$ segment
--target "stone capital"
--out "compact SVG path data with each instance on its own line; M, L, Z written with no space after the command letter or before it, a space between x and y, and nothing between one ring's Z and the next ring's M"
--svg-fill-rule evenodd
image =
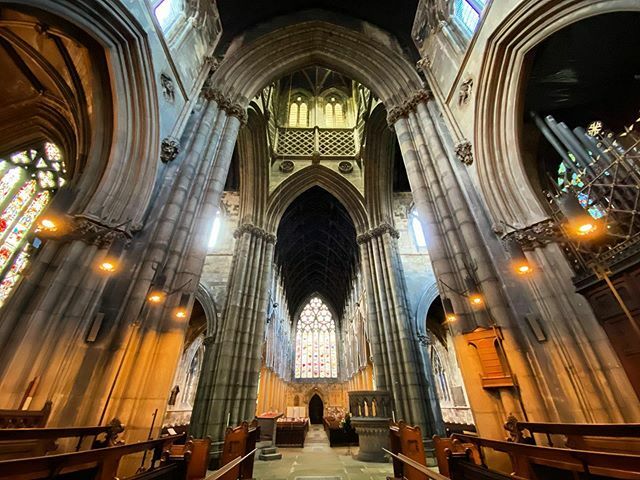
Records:
M432 94L430 90L424 89L420 89L408 98L404 100L401 104L391 108L388 110L387 119L387 123L391 128L399 118L407 117L411 112L415 111L417 107L420 103L425 102L432 98Z
M523 250L528 251L543 247L551 243L557 242L562 239L562 233L559 227L555 221L551 219L547 219L525 227L514 230L505 235L504 239L513 238L521 246Z
M219 108L227 113L227 115L237 117L243 126L247 123L248 117L245 108L238 103L234 103L231 99L223 94L220 90L215 88L210 85L205 85L202 90L202 96L207 100L216 102Z
M73 218L72 236L90 245L95 245L99 248L108 248L116 239L123 238L126 242L130 240L131 236L128 232L116 226L112 226L99 222L98 220L83 216L77 216Z
M239 238L246 233L255 236L264 240L268 243L276 243L276 236L270 233L265 230L250 223L244 223L237 228L234 233L234 238Z
M391 237L396 239L399 238L399 233L393 226L388 223L383 223L378 226L358 236L356 240L358 244L362 244L366 243L374 238L376 238L388 233Z

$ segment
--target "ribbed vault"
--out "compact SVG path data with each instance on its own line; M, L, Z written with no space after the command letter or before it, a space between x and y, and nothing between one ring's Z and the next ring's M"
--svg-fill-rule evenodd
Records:
M350 216L346 209L338 200L325 190L319 187L312 187L297 197L289 206L282 217L277 233L276 262L283 278L290 311L294 313L311 294L318 293L328 300L336 312L341 312L350 290L351 283L358 264L358 251L356 243L356 231Z

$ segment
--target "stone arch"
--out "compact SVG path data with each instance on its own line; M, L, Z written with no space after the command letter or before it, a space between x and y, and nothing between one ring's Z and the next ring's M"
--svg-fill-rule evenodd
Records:
M114 5L107 0L62 0L54 2L46 0L16 0L11 6L52 21L58 18L67 23L74 31L68 32L72 37L76 34L89 37L105 50L107 76L112 90L125 93L104 98L97 98L92 106L94 112L106 112L106 116L93 124L87 138L88 146L85 152L78 152L86 166L83 174L76 186L76 199L70 210L82 213L108 223L120 223L130 220L133 227L141 223L153 188L159 153L159 137L158 104L150 49L144 28L135 21L123 6ZM113 130L112 135L102 135L111 130L111 122L120 127Z
M414 320L416 324L416 332L420 335L427 336L426 323L426 319L428 311L433 302L438 298L440 294L437 281L435 281L426 287L423 292L415 311Z
M353 185L340 174L322 165L312 165L296 172L290 176L278 186L269 198L266 213L267 230L276 231L279 222L288 206L301 194L312 187L316 186L321 187L340 201L349 213L358 234L363 233L367 228L368 223L363 197Z
M273 80L310 65L319 65L338 71L369 87L385 104L395 105L422 87L422 81L413 67L401 53L357 31L323 21L309 21L276 30L260 37L255 41L241 47L227 55L211 80L226 96L243 105L247 105L260 89Z
M218 313L215 301L209 290L201 283L199 283L195 294L195 298L203 307L207 323L206 333L209 337L213 336L217 333L218 323Z
M519 148L514 149L514 145L520 145L520 120L522 103L523 83L526 79L525 56L537 45L556 32L578 21L601 14L625 11L640 11L640 5L635 0L574 0L562 2L551 0L529 0L520 3L494 31L488 40L478 82L479 87L475 111L475 140L477 160L476 164L481 187L494 223L503 220L511 224L533 224L548 217L545 207L535 190L525 169L525 163ZM502 182L507 177L511 182Z

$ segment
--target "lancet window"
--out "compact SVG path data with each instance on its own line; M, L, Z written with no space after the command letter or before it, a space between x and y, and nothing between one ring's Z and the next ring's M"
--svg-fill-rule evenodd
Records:
M427 247L426 237L424 231L421 221L416 210L415 209L410 212L409 217L409 224L416 246L420 249Z
M26 237L34 229L37 220L47 206L56 190L65 184L64 176L67 171L59 148L53 143L45 142L15 153L0 161L0 307L4 304L19 281L29 261L33 247Z
M297 324L296 335L295 378L301 379L310 378L336 378L338 373L337 362L336 330L335 321L329 309L320 298L313 297L303 309Z
M325 126L328 128L345 128L346 124L343 104L340 98L334 96L326 97L326 101L324 110Z
M308 128L309 124L309 109L307 100L301 96L297 96L290 104L289 109L289 119L288 126L292 128Z

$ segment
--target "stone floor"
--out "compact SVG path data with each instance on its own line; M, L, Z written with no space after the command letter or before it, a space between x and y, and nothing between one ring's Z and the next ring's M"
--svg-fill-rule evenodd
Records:
M306 439L304 448L278 448L284 457L280 460L270 462L255 460L254 477L259 480L385 480L387 476L393 476L393 471L391 463L368 463L357 461L350 455L348 447L330 447L327 437L321 425L312 425ZM357 453L357 447L351 448L351 454Z

